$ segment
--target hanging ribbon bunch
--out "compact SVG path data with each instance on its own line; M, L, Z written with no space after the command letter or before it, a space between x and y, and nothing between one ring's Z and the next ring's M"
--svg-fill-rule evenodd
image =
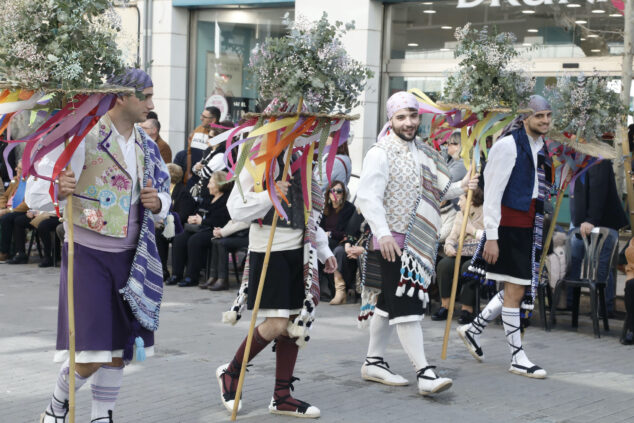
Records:
M326 154L326 174L329 180L335 160L338 147L347 141L350 133L350 121L356 119L356 116L337 115L331 116L316 114L294 112L293 107L282 106L280 113L250 114L246 115L247 120L242 124L213 138L209 141L211 145L226 143L224 158L228 170L228 180L235 180L240 188L237 176L244 170L249 172L255 182L255 192L261 192L266 190L276 210L282 218L289 219L282 206L282 200L288 204L288 199L280 192L276 191L275 174L283 169L278 169L278 158L286 152L289 146L293 145L293 154L297 154L298 159L293 162L291 168L292 174L300 169L305 214L307 218L311 205L311 187L315 154L317 153L316 163L320 163ZM332 137L331 145L327 145L328 136ZM234 154L238 160L233 160Z
M83 139L105 113L114 105L116 98L116 92L101 91L92 93L74 95L61 109L49 108L46 104L50 99L43 90L36 92L23 89L4 89L0 95L0 133L7 129L12 118L21 112L40 110L44 110L49 118L33 133L25 138L16 140L6 139L0 140L9 144L2 154L6 162L10 152L20 143L26 144L22 158L22 177L34 176L51 182L49 193L58 213L56 180L61 172L68 164L75 151ZM40 175L37 171L37 165L46 155L69 141L54 165L54 169L51 176ZM9 174L12 178L11 170L8 165Z
M446 143L449 138L456 130L460 130L461 136L461 155L467 169L470 167L471 153L475 145L479 145L479 150L483 151L486 157L487 153L486 144L486 138L495 134L509 124L515 116L509 111L502 109L484 112L482 120L478 118L478 114L465 107L454 105L437 104L420 90L416 88L408 91L419 99L419 113L431 113L435 115L432 119L432 129L429 137L432 141L435 148L439 149L442 144ZM479 166L480 155L472 154Z

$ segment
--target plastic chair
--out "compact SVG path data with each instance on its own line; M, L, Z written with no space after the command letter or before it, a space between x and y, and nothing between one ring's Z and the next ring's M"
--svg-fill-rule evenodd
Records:
M604 330L609 332L609 324L606 309L605 290L610 272L614 266L618 243L618 239L608 228L599 228L590 234L589 239L583 238L585 250L584 257L582 262L580 278L576 280L565 277L557 282L551 307L550 322L553 327L556 322L555 313L563 287L569 286L574 289L572 317L572 327L578 327L578 321L580 294L580 289L584 287L588 288L590 295L591 315L595 337L600 338L598 302L603 318ZM599 279L600 256L606 241L612 237L612 244L608 266L608 272L604 279ZM573 236L580 237L580 228L574 228L566 242L567 269L565 274L569 274L571 263L571 240Z
M31 232L31 235L28 248L26 253L27 263L28 263L33 246L35 242L36 246L40 259L42 259L43 255L38 232L37 232L36 228L30 227L26 229Z

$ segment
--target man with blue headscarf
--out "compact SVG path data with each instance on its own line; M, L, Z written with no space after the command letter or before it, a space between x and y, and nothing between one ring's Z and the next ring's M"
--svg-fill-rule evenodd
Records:
M70 162L70 167L60 174L57 187L59 200L72 201L74 214L66 216L65 226L72 223L74 228L74 266L76 362L75 389L79 389L91 376L92 404L91 422L112 422L115 403L122 381L124 364L131 360L135 349L138 361L153 354L154 331L158 325L158 314L162 293L162 271L154 237L154 220L164 220L170 208L169 175L157 146L137 124L146 120L148 112L153 109L153 86L149 75L140 69L128 69L107 81L113 85L134 88L134 94L118 95L112 108L102 117L77 148ZM69 365L67 283L68 245L65 239L61 267L56 361L63 362L51 400L40 421L44 423L62 423L68 411L69 385ZM31 206L40 210L51 205L46 196L47 185L36 182L29 189ZM49 156L43 166L56 162ZM50 174L51 169L40 169Z
M546 377L546 371L529 360L524 352L520 330L520 306L527 312L532 309L537 282L537 271L542 251L543 215L544 201L550 189L551 167L543 137L549 131L551 122L551 106L543 97L536 95L530 97L528 107L534 112L517 117L490 150L487 165L484 171L484 218L485 234L475 255L470 270L485 275L486 279L504 283L504 289L498 293L471 323L457 328L458 334L476 360L483 361L484 357L480 341L481 334L488 323L501 314L505 333L511 354L510 372L532 378L542 379Z

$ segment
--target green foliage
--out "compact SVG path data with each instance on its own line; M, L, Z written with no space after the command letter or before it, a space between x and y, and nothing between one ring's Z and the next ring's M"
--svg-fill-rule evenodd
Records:
M520 55L514 47L515 36L510 33L490 33L485 25L479 32L468 24L461 28L457 28L455 34L458 44L454 52L454 56L460 59L458 72L449 77L443 95L443 101L450 103L457 103L472 106L473 111L481 116L485 110L501 107L508 108L515 112L527 103L534 87L534 81L515 65L510 62Z
M109 75L121 72L125 65L122 60L122 54L115 42L116 37L121 28L120 20L109 0L0 0L3 12L0 16L0 79L11 84L30 89L47 88L64 89L68 90L94 88L102 84Z
M618 93L608 87L609 79L596 74L590 77L586 77L582 74L575 78L568 76L558 77L556 86L545 89L545 94L553 109L553 129L560 133L566 132L575 135L579 138L591 141L600 140L605 132L614 132L627 114L627 110L622 103Z
M312 23L302 20L284 22L289 26L289 35L284 37L268 38L263 45L257 45L251 56L249 65L258 82L260 96L265 99L277 98L286 102L296 104L301 96L311 111L328 113L335 112L348 112L354 107L360 104L358 97L365 87L368 79L373 76L373 72L349 56L341 42L341 37L350 29L354 28L353 24L345 24L341 22L329 23L325 12L320 20Z

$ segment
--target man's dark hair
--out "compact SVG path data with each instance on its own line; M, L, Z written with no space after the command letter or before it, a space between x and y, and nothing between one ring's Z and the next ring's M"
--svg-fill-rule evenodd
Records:
M149 111L147 115L147 119L156 119L158 122L158 115L153 111Z
M205 108L206 112L207 110L215 119L217 123L220 119L221 114L220 110L216 107L215 106L211 106Z

